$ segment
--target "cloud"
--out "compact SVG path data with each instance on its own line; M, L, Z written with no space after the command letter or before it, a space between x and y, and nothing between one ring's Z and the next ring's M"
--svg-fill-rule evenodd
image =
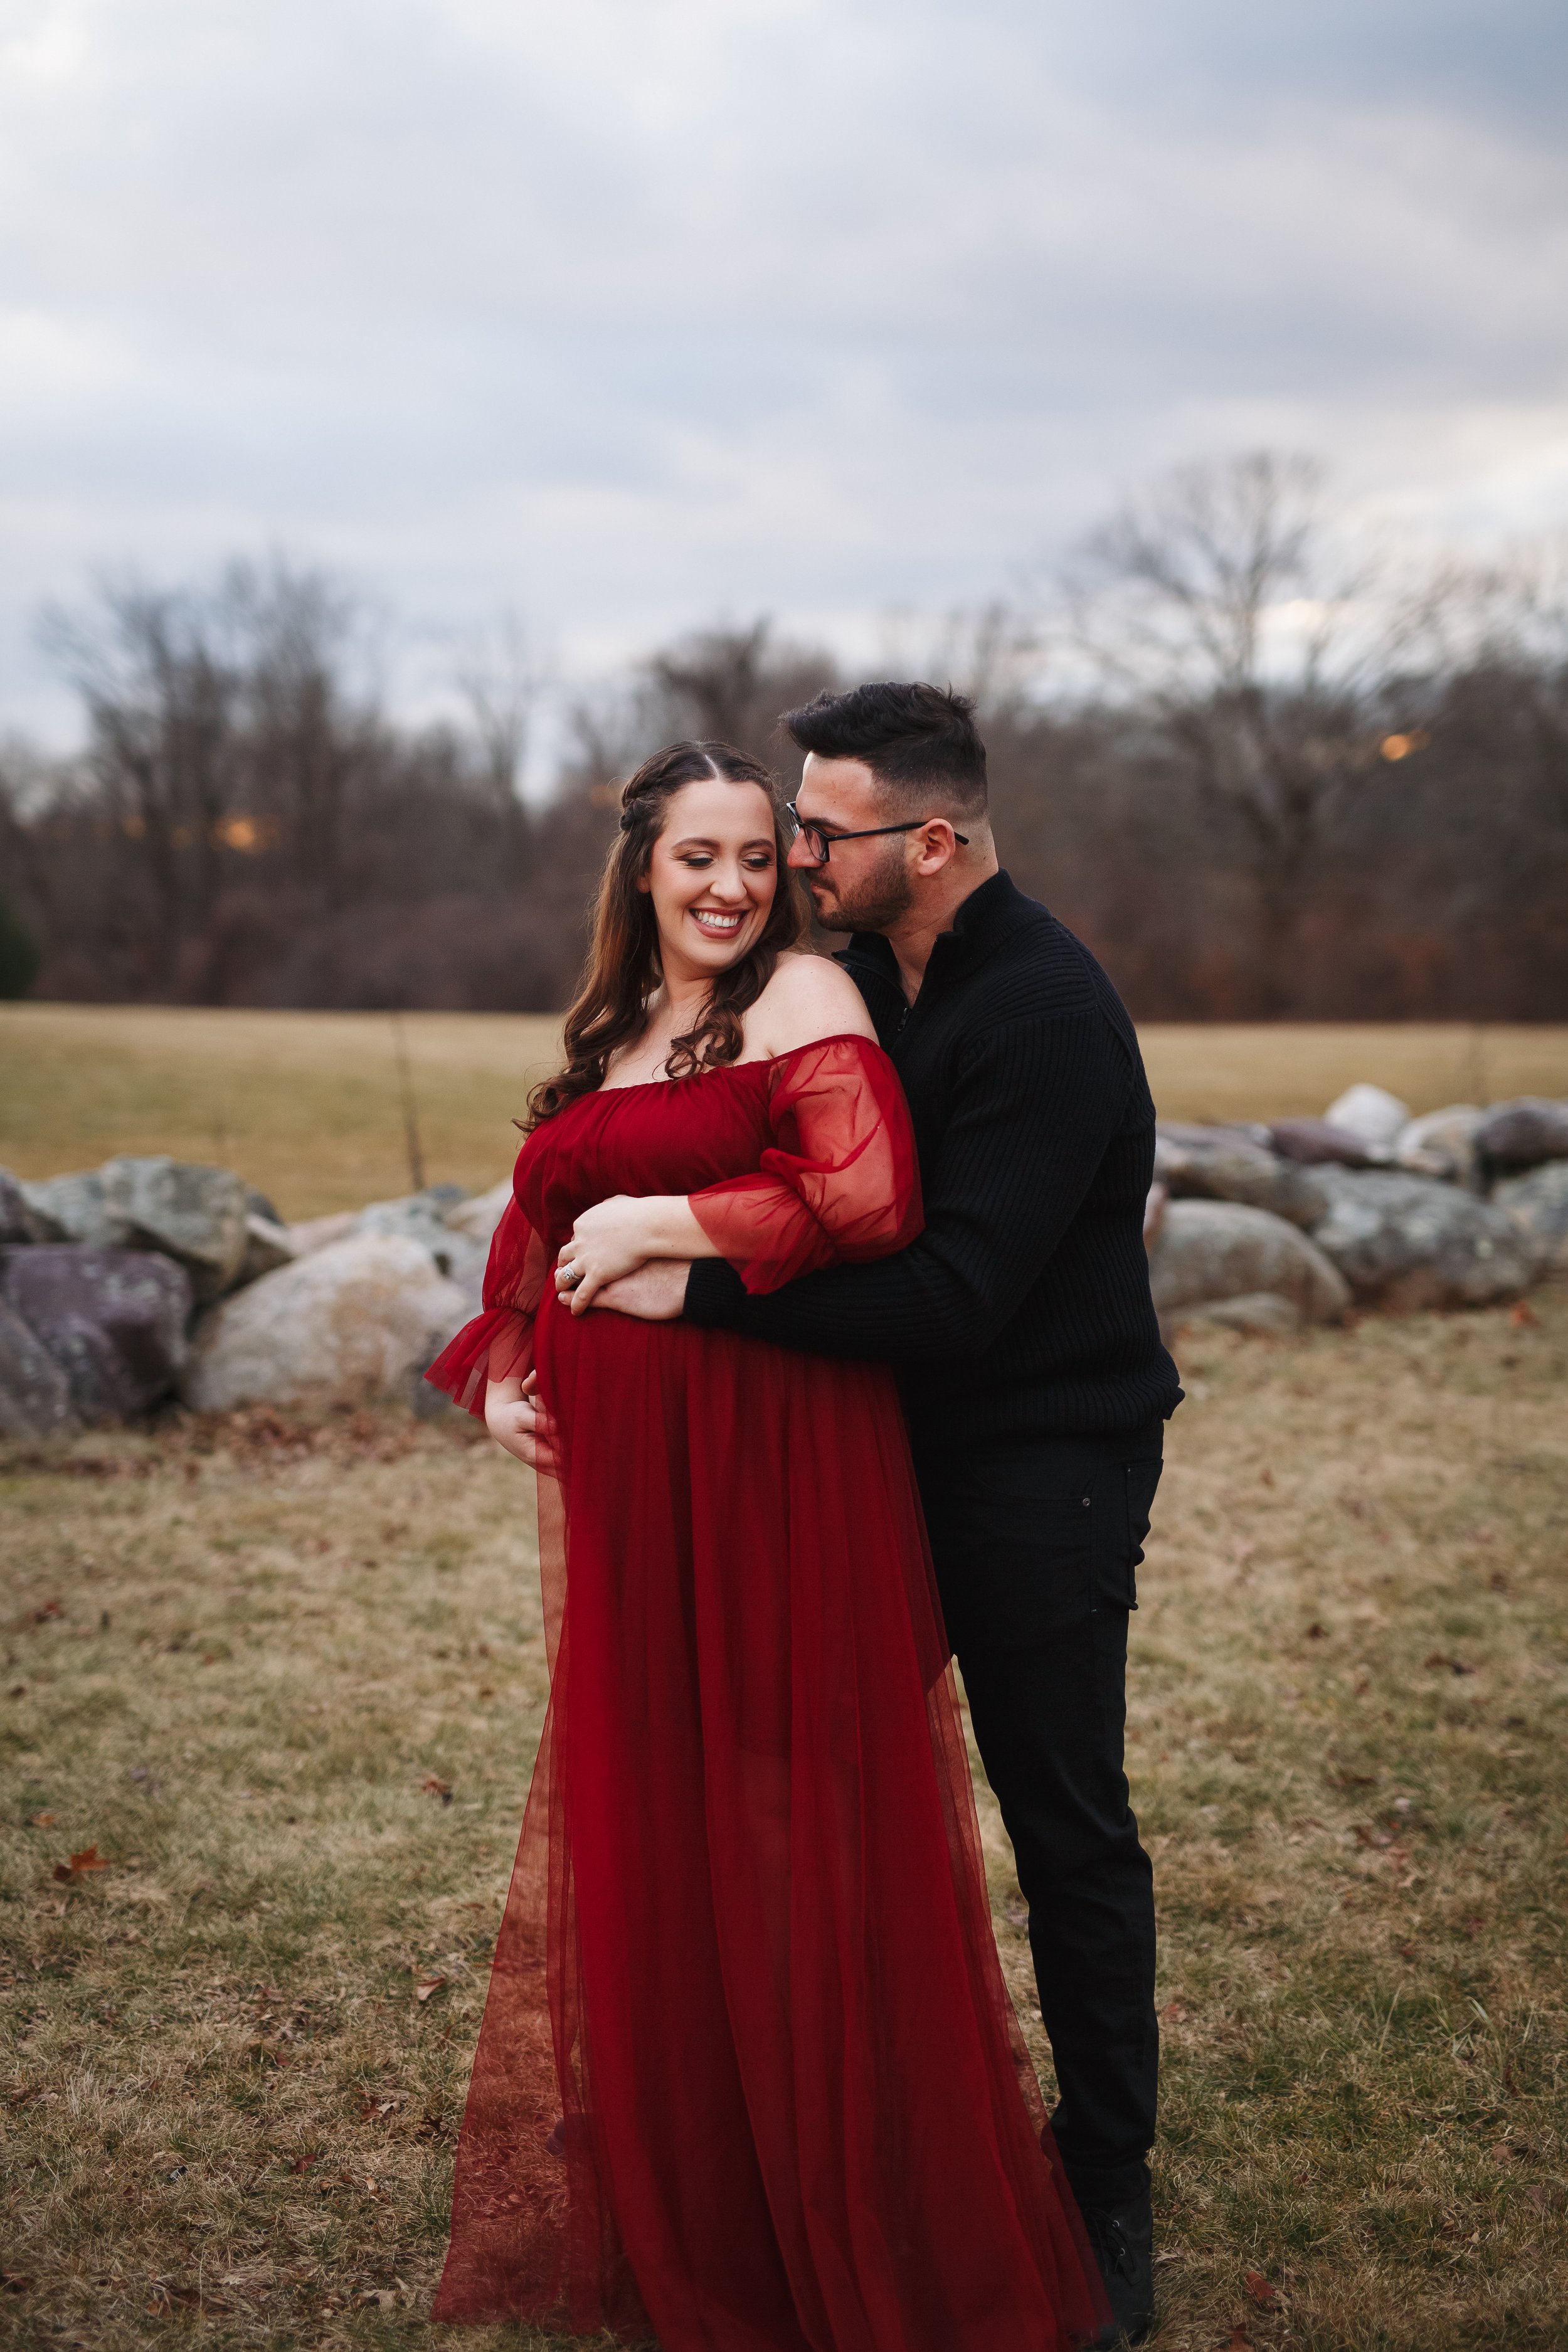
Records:
M41 593L70 593L93 562L135 560L160 574L272 543L341 564L417 616L455 620L520 604L582 664L719 611L783 610L806 625L990 594L1151 466L1262 437L1325 449L1356 497L1432 528L1481 532L1563 516L1568 461L1568 164L1547 91L1568 39L1559 6L1426 0L1265 12L1228 0L1094 7L1077 0L576 0L569 11L463 0L37 0L12 7L0 45L0 219L6 223L0 340L0 509L13 561L0 615L0 694L13 714L55 731L68 723L27 646L27 612Z

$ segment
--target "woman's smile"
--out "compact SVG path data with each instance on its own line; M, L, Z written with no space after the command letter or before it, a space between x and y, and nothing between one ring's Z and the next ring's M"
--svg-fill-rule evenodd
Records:
M745 918L744 910L727 911L716 908L697 907L687 909L699 929L712 938L729 940L736 934Z

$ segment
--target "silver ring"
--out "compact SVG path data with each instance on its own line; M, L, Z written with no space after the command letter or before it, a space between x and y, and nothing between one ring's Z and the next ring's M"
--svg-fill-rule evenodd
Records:
M563 1276L570 1286L574 1286L583 1280L583 1271L574 1262L563 1266L561 1270Z

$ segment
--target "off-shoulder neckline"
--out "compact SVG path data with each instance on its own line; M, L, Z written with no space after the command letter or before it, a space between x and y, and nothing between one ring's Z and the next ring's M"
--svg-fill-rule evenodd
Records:
M620 1087L602 1086L579 1100L605 1100L613 1097L689 1084L700 1079L738 1075L748 1070L769 1070L799 1055L830 1045L850 1043L882 1052L879 1041L857 1032L834 1033L806 1042L780 1055L706 1067L676 1078L658 1078Z

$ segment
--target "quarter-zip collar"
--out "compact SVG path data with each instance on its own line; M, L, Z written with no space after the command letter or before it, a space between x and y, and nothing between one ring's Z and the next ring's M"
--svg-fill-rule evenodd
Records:
M977 887L956 910L952 928L936 937L914 1004L905 1000L896 956L889 941L879 932L857 933L836 959L855 977L876 982L879 999L882 986L891 986L900 1008L894 1019L895 1031L927 997L938 994L982 964L1018 930L1039 919L1046 910L1018 890L1004 869Z

